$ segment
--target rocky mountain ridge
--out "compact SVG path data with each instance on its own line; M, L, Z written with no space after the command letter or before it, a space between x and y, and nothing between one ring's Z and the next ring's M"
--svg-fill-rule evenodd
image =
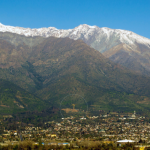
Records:
M91 26L84 24L74 28L75 29L62 30L64 29L57 29L54 27L44 28L34 29L17 27L7 26L0 24L0 32L2 33L9 32L27 36L31 38L37 36L39 36L47 38L51 36L53 36L59 38L63 38L68 37L75 40L81 39L82 40L87 44L100 52L106 57L117 63L118 63L124 66L141 74L150 76L150 39L141 36L137 34L130 31L118 29L114 29L106 28L107 27L100 28L96 26Z
M80 25L79 26L74 28L75 29L62 30L64 29L58 29L54 27L42 28L37 29L25 28L20 27L6 26L0 23L0 32L9 32L27 36L37 36L48 37L53 36L62 38L67 37L68 37L75 40L84 38L84 40L89 40L91 36L93 36L96 34L100 34L102 38L105 36L108 42L111 38L111 36L115 35L120 41L127 44L134 45L135 42L139 43L144 44L149 47L150 47L150 39L143 37L133 32L127 30L115 29L111 29L106 27L100 28L97 26L90 26L86 24ZM102 40L100 38L96 40L98 41ZM134 46L131 46L131 47L132 48ZM105 50L101 51L102 52Z

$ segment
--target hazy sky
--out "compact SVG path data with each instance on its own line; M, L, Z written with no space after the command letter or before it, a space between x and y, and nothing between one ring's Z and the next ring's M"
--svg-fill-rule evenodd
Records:
M150 0L0 0L0 22L5 25L17 26L34 28L47 27L53 26L59 29L66 29L73 28L81 24L96 25L100 27L107 27L115 29L123 29L132 31L140 35L150 38Z

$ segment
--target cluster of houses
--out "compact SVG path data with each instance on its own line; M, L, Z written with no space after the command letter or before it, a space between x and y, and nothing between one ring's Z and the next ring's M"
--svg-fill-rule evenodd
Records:
M64 142L69 143L73 141L91 140L100 141L110 141L117 142L120 144L126 141L125 138L129 142L133 142L137 143L141 140L142 142L149 143L150 141L150 124L146 117L142 117L134 112L133 114L122 114L116 113L112 112L114 113L101 114L98 116L89 116L83 117L83 116L76 118L72 116L71 117L63 118L60 122L52 121L47 122L43 123L45 124L47 128L38 127L32 126L34 125L26 126L23 131L9 130L4 130L5 133L0 135L0 142L3 143L11 142L14 143L14 141L26 140L30 140L35 142L39 141L39 138L41 140L43 144L46 143L52 143L49 141L56 141L61 144Z

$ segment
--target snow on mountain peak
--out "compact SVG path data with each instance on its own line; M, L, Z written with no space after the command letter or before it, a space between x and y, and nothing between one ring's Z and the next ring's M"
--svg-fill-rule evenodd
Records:
M97 26L91 26L86 24L82 24L76 27L77 28L81 28L79 29L86 28L95 28Z
M42 28L35 29L25 28L20 27L6 26L0 23L0 32L9 32L27 36L41 36L45 37L54 36L59 38L60 37L68 37L75 40L80 39L86 41L90 40L94 38L98 42L99 40L99 42L104 38L108 41L112 40L113 38L117 39L121 42L128 44L133 45L136 43L134 42L145 44L148 46L150 45L150 39L145 38L130 31L118 29L111 29L106 27L100 28L96 26L91 26L86 24L82 24L78 26L73 29L64 30L62 29L58 29L54 27Z

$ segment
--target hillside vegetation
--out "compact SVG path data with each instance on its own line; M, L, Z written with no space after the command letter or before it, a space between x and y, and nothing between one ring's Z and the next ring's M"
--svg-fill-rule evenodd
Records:
M34 95L33 94L28 92L12 83L11 82L0 79L0 111L1 115L8 114L12 114L18 112L27 111L31 110L34 111L36 110L41 111L46 104L39 98L38 98Z
M83 41L79 40L75 41L68 38L59 38L50 37L46 39L39 37L34 37L33 39L30 37L26 37L9 33L0 33L0 78L11 82L17 85L16 87L20 87L30 93L33 101L31 101L27 94L21 95L17 94L18 90L11 91L14 96L23 106L24 111L27 104L29 110L35 109L39 110L48 108L50 106L60 107L60 104L63 98L69 94L78 94L85 98L90 109L101 110L99 109L108 110L122 110L127 111L140 110L149 111L150 95L149 91L150 87L150 78L146 77L140 76L120 65L114 63L107 59L99 52L86 45ZM17 110L14 103L14 99L11 99L12 109ZM8 105L3 102L7 100L7 95L2 102L6 105ZM3 86L1 89L2 93L5 89ZM25 103L21 103L21 97ZM39 107L34 104L35 101Z

